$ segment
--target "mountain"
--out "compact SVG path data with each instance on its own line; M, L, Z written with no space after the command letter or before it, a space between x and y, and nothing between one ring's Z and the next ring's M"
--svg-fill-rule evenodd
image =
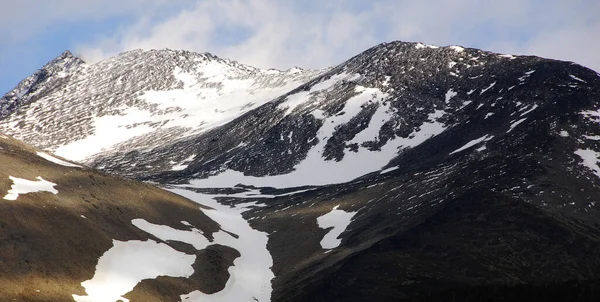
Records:
M600 284L600 131L600 75L589 69L573 63L535 57L506 55L457 46L439 47L418 43L392 42L375 46L337 66L320 70L260 70L212 55L170 50L128 52L90 66L64 54L41 69L51 70L38 85L30 77L0 100L0 105L9 104L0 123L0 130L35 146L108 173L145 181L214 209L202 211L235 237L215 237L216 242L231 249L230 257L216 261L230 273L225 289L212 294L202 289L181 294L171 299L229 301L516 301L596 301ZM80 63L64 72L64 59ZM156 237L184 243L186 236ZM146 281L159 288L161 281ZM239 255L231 267L231 255Z

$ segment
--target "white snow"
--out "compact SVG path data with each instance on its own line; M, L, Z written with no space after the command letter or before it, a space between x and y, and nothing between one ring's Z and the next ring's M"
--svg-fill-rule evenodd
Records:
M82 166L68 162L64 161L46 153L42 152L36 152L37 155L49 161L59 165L70 167L82 167Z
M499 57L511 59L515 59L516 57L514 55L508 54L500 54Z
M328 213L321 216L317 218L317 222L320 228L325 229L333 227L323 238L320 242L321 247L324 249L332 249L337 247L341 244L341 240L339 237L346 229L350 223L352 218L357 212L348 212L338 209L339 205L337 205Z
M534 104L531 108L520 114L520 116L523 116L531 112L539 107L537 104Z
M392 118L393 112L388 101L385 105L380 105L375 112L371 118L368 127L364 129L360 132L356 134L354 138L347 143L349 144L356 143L360 145L361 143L369 141L375 141L379 136L379 132L383 125Z
M513 129L521 123L525 121L528 118L523 118L519 120L515 122L514 122L511 124L509 130L505 133L510 133Z
M202 209L206 215L221 225L223 229L239 236L237 239L227 233L220 231L213 234L214 238L213 244L219 244L231 247L237 250L242 255L234 260L233 266L229 268L230 277L222 291L209 295L196 291L179 297L183 301L205 301L224 302L255 301L266 302L270 301L271 291L271 280L275 277L271 269L273 263L272 258L267 248L268 234L263 232L252 229L248 222L242 217L242 213L255 203L238 204L234 207L220 204L212 197L218 197L219 195L214 196L198 193L183 189L168 189L173 192L203 205L211 207L212 210ZM187 240L195 240L187 237L192 233L183 233L165 228L152 226L152 231L166 238L171 237L176 237Z
M297 107L310 101L311 99L311 95L321 91L326 90L332 87L337 83L343 81L352 81L360 78L360 74L350 74L342 73L334 75L328 79L313 85L309 91L301 91L287 97L285 101L278 105L278 109L286 109L285 115L291 114Z
M3 199L8 200L16 200L20 194L24 194L38 192L48 192L52 193L56 195L59 192L53 187L57 184L44 180L41 176L36 177L37 181L33 181L25 179L9 176L9 177L13 182L11 188L4 197Z
M379 172L381 173L379 174L383 174L388 173L395 170L399 169L399 167L397 166L393 167L391 167L383 170Z
M171 167L171 171L180 171L185 169L189 166L185 164L178 164L180 165L175 165Z
M141 281L145 279L153 279L159 276L187 277L193 274L194 270L192 266L195 260L195 255L188 255L178 251L163 243L158 243L152 240L142 241L135 240L127 241L113 240L113 246L99 258L95 273L92 279L81 283L86 292L86 296L72 295L76 302L93 302L116 301L120 300L129 301L121 296L129 292Z
M571 78L580 82L587 83L586 81L582 80L582 79L577 77L573 75L569 75Z
M134 137L148 133L154 129L149 126L141 124L152 118L150 111L144 111L131 107L124 110L125 115L107 115L99 117L95 117L93 121L94 133L89 135L83 139L72 142L58 147L54 153L62 157L77 161L81 161L93 155L105 150L106 148L125 141ZM137 125L132 127L131 125Z
M446 92L445 97L445 102L448 103L449 103L449 102L452 98L458 94L458 93L454 91L451 89L450 89Z
M459 46L450 46L448 47L456 52L460 52L464 51L464 48Z
M497 84L495 83L497 82L494 82L492 83L487 87L481 90L480 95L481 95L490 89Z
M380 99L388 96L375 88L366 88L358 86L357 90L358 94L346 102L345 106L341 111L345 114L327 117L317 134L318 144L310 149L306 158L294 167L294 171L287 174L260 177L246 176L240 172L232 170L228 170L204 179L190 180L191 185L201 187L230 187L240 184L252 185L262 187L268 186L278 188L293 187L307 185L321 185L347 182L366 174L380 170L403 149L416 146L428 139L444 131L445 127L442 123L435 121L445 112L441 110L436 110L428 116L429 120L421 125L420 131L415 131L407 138L401 138L397 137L389 141L378 151L371 151L361 146L357 152L346 152L342 161L326 160L321 156L327 141L339 125L345 124L362 110L361 106L373 98ZM379 127L389 113L385 106L381 106L374 115L368 128L359 133L352 141L357 142L364 139L372 139L378 136Z
M185 230L179 230L163 225L159 225L151 223L143 219L133 219L132 224L144 231L164 241L174 240L190 244L198 250L204 249L211 244L202 233L199 229L193 228L189 231Z
M583 161L582 164L583 165L593 171L595 175L599 177L600 179L600 167L598 164L600 161L600 153L593 150L588 149L582 150L584 149L579 149L575 151L576 155L580 156Z
M598 109L597 111L587 110L579 113L583 115L591 121L594 122L600 122L600 109Z
M196 154L192 154L192 155L180 162L181 163L172 162L170 163L176 164L171 167L171 171L180 171L185 169L189 166L188 165L187 163L191 162L195 158Z
M448 154L450 155L460 152L478 144L482 142L486 142L490 140L495 136L492 135L486 135L468 142L466 144L450 153Z
M568 132L563 130L564 131L560 131L559 135L562 137L569 137L569 133Z
M594 135L592 136L584 135L584 138L591 140L600 140L600 136Z

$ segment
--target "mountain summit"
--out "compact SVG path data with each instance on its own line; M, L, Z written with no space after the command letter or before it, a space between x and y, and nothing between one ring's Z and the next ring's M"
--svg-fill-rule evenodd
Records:
M180 287L191 279L172 272L186 267L157 267L166 277L149 277L112 293L111 297L151 297L156 300L213 301L506 301L597 300L600 283L600 75L574 63L529 56L508 55L457 46L438 47L419 43L395 42L377 45L337 66L320 70L262 70L207 54L171 50L133 51L90 65L64 54L0 99L3 110L0 130L36 147L105 172L152 183L200 204L200 210L221 227L213 242L224 248L211 256L209 263L228 269L229 275L199 273L205 263L194 264L193 277L204 282L222 282L212 289ZM210 251L195 234L172 231L173 225L156 221L150 225L128 216L133 225L193 256ZM81 283L89 297L114 285L109 282L92 288L84 279ZM130 251L115 245L98 260L98 267L113 255ZM104 272L97 267L93 280ZM76 301L88 301L81 292ZM43 72L49 66L63 66Z

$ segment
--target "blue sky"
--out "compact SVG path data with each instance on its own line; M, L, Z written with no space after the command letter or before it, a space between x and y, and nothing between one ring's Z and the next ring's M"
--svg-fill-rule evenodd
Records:
M403 0L332 0L328 1L306 0L182 0L178 1L156 0L22 0L18 1L0 0L0 96L11 89L22 79L68 48L87 62L92 63L131 49L170 48L212 53L258 67L284 69L295 66L306 68L318 68L336 64L378 43L395 40L412 41L438 45L458 45L514 54L532 54L553 58L574 61L600 72L600 1L590 0L506 0L502 1L446 0L413 1Z

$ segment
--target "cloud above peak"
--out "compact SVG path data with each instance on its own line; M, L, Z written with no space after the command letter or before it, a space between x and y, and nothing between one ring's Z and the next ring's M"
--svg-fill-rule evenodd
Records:
M319 68L339 63L378 43L397 40L420 42L437 45L459 45L506 53L529 54L574 61L600 71L600 41L596 37L600 36L600 2L593 0L510 0L502 1L446 0L417 1L407 0L333 0L329 1L307 0L184 0L177 1L157 0L59 0L49 3L32 0L5 2L0 13L0 33L16 41L40 35L53 26L76 26L90 22L111 20L117 24L109 28L93 25L83 40L71 42L74 52L79 54L87 61L98 61L128 50L169 48L211 53L258 67L286 69L290 67Z
M443 0L422 1L380 0L367 2L356 0L335 0L326 2L313 0L294 1L250 0L230 0L208 1L191 2L167 16L157 17L151 13L139 17L133 22L115 32L99 36L92 42L79 45L77 51L89 60L96 61L126 50L170 48L212 53L258 67L283 69L295 66L318 68L336 64L378 43L392 40L419 41L430 44L443 45L456 44L507 53L532 54L573 61L600 70L600 41L593 38L600 35L600 3L585 0L562 1L514 0L487 2L472 0L447 1ZM158 3L155 8L162 9Z

